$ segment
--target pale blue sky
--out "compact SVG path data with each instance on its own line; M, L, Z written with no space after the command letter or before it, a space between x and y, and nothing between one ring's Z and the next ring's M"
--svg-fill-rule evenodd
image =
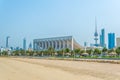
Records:
M11 37L9 41L10 43L9 45L14 47L18 46L22 47L22 43L24 36L27 40L27 44L28 44L34 40L32 39L41 38L54 37L59 36L63 36L72 35L76 40L78 42L82 45L83 45L85 40L86 41L89 43L94 43L94 39L93 41L94 36L95 20L95 16L97 17L98 33L100 33L100 29L103 28L105 28L106 34L106 44L107 42L107 33L110 32L114 32L116 33L116 37L120 36L120 0L0 0L0 46L5 46L5 39L8 35Z

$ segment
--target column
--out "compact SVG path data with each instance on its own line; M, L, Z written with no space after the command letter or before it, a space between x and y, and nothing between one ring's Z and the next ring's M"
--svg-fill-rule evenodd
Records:
M63 47L65 50L65 40L63 40Z
M53 47L55 50L55 41L53 41Z
M61 40L59 40L59 50L61 50Z
M55 42L55 48L57 51L57 39Z
M42 47L41 47L43 51L43 40L42 42Z
M47 48L47 41L45 41L45 51Z
M52 44L52 48L54 48L54 44L52 40L51 42Z
M57 49L59 49L59 41L57 41Z
M50 41L48 41L48 50L50 46Z

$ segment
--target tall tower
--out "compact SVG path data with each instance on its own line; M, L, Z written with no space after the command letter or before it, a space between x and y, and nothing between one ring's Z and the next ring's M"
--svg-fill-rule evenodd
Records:
M98 47L96 46L98 46L97 40L98 42L98 38L97 25L97 21L95 16L95 29L94 38L95 42L94 46Z
M23 50L26 50L26 39L24 37L23 42Z
M102 47L106 47L105 42L105 29L101 29L100 42L100 46Z
M9 38L11 37L7 36L6 39L6 48L9 48Z
M113 49L115 46L115 33L108 33L108 49Z

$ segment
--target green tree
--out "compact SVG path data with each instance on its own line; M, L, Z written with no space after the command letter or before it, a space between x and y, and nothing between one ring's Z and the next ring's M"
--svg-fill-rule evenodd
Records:
M109 48L108 53L115 52L115 50L114 49L110 49Z
M101 51L97 48L95 48L94 51L94 55L100 55L101 53Z
M15 56L19 56L19 50L15 50L15 52L14 50L12 54Z
M3 51L2 54L3 56L7 56L8 54L8 52L7 51Z
M49 46L48 51L52 57L53 55L54 57L54 48L50 47Z
M75 49L74 52L74 57L77 55L79 55L80 57L81 53L80 55L81 51L80 49Z
M21 50L19 51L23 57L24 56L27 54L25 54L25 50Z
M119 46L116 50L117 55L120 55L120 48Z
M69 53L70 52L69 48L66 48L65 51L65 53Z
M102 52L107 52L107 48L105 46L102 50Z
M90 56L93 51L92 49L91 49L90 50L86 50L86 51Z

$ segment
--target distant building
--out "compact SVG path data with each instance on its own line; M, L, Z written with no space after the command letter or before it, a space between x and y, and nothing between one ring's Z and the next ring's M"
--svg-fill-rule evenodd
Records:
M94 46L98 47L100 45L96 42L98 41L98 37L97 26L97 22L95 17L95 29L94 38L95 42Z
M116 43L117 47L120 47L120 37L116 38Z
M54 48L55 50L59 50L69 48L71 50L73 50L78 48L82 48L74 39L72 36L66 36L62 37L58 37L48 38L38 39L34 39L33 42L33 49L36 50L46 50L50 47Z
M115 33L108 33L108 49L113 49L115 46Z
M102 47L106 47L105 42L105 30L103 29L101 30L100 41L100 46Z
M24 37L23 42L23 50L26 50L26 39Z
M32 43L30 43L28 49L30 52L32 49Z
M11 37L7 36L6 39L6 48L9 48L9 38Z

